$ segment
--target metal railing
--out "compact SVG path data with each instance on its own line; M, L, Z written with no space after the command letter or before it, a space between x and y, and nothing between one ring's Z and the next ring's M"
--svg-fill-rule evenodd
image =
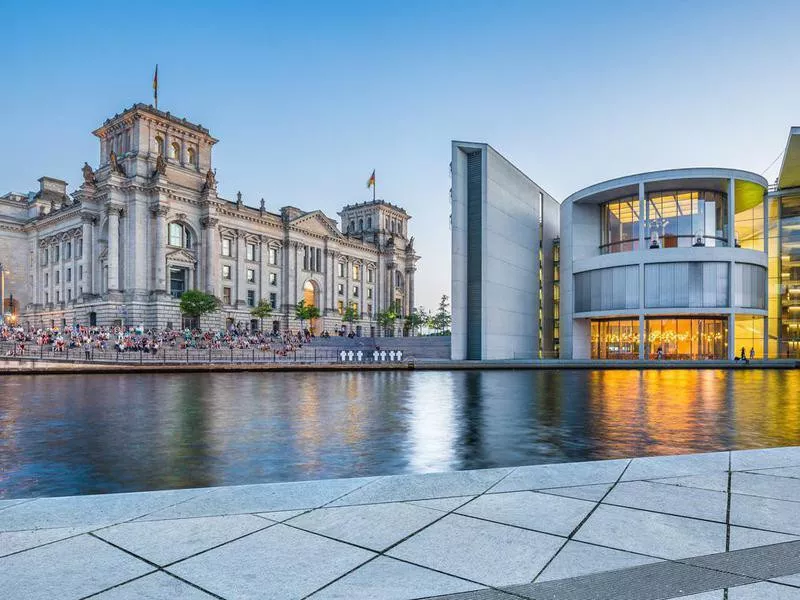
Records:
M279 363L304 364L326 363L368 364L409 362L413 358L403 353L399 356L390 350L384 351L376 361L372 352L362 352L361 361L351 347L347 349L330 347L322 348L304 347L291 350L264 350L257 348L176 348L172 347L160 348L156 351L138 350L119 351L114 348L103 349L92 347L88 351L84 348L65 348L56 351L52 346L45 346L25 344L24 352L20 352L16 344L3 341L0 345L0 358L82 363L174 365L179 364L260 364ZM341 352L345 352L344 359Z

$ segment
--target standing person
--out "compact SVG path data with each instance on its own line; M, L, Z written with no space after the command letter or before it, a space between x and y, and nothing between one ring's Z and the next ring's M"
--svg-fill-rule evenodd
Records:
M89 342L88 341L83 344L84 348L85 356L85 360L87 361L91 360L91 346Z
M754 360L755 356L755 352L754 347L751 347L749 355L749 357L751 361Z
M744 345L741 349L740 358L742 361L746 360L746 351Z

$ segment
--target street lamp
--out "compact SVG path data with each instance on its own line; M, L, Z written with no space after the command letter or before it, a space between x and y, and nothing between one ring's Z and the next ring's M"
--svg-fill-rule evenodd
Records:
M5 266L0 262L0 324L5 324L6 320L5 311L5 275L7 272Z

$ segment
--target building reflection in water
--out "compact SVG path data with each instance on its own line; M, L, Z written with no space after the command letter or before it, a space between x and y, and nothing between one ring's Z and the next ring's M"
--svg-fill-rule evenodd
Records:
M766 371L739 367L735 370L581 371L339 372L8 377L0 379L0 497L80 494L481 468L553 462L798 444L800 433L800 371Z

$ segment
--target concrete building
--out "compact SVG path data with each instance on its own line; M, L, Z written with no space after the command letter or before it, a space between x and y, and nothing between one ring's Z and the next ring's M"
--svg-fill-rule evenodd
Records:
M766 353L765 323L767 315L767 240L765 234L765 194L768 182L759 175L731 169L697 168L639 174L600 183L572 194L561 204L560 266L561 278L560 337L562 358L587 359L682 359L733 358L743 346L748 357L752 347L760 358Z
M553 241L558 235L558 203L538 185L487 144L454 141L452 145L451 182L452 274L452 359L488 359L552 357L555 347Z
M38 192L12 193L0 197L0 262L6 271L4 306L18 323L37 326L106 325L121 323L161 328L182 326L178 297L187 289L201 289L222 299L222 310L203 319L202 326L215 328L234 323L257 325L249 310L262 299L273 304L273 328L299 328L293 309L300 300L318 307L323 315L313 326L318 331L339 329L345 308L353 306L359 316L353 326L361 335L377 334L377 314L393 306L404 316L414 308L414 275L418 259L408 229L409 215L399 206L380 200L344 206L339 214L343 228L319 210L306 211L289 205L270 213L261 198L259 209L244 204L240 192L234 201L218 196L212 149L217 142L204 127L141 103L105 121L93 134L99 139L99 168L84 164L80 188L68 195L66 181L42 176ZM401 334L405 324L401 318L390 333Z

